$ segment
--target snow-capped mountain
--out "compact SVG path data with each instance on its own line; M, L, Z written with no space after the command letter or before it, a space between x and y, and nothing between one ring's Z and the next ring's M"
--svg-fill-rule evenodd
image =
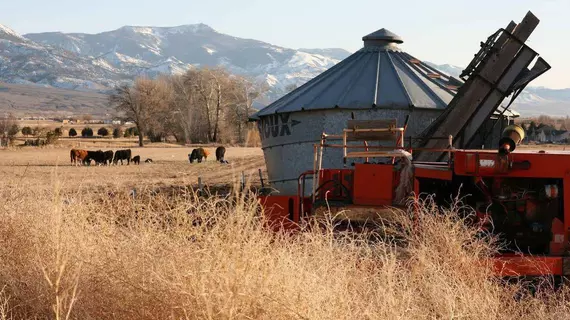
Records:
M280 96L289 84L300 85L337 63L350 53L341 49L313 49L295 50L281 47L255 40L238 38L220 33L205 24L196 24L173 27L152 27L126 26L116 30L97 34L67 34L56 32L47 33L27 34L23 37L36 44L65 51L87 60L94 67L113 72L123 79L142 74L153 75L160 73L181 73L194 66L223 66L231 72L248 76L269 85L273 97Z
M464 69L465 68L449 64L437 64L430 62L425 61L425 63L441 71L457 78L459 78L459 76Z
M61 48L42 45L20 35L5 26L0 26L0 80L13 83L24 84L34 84L44 86L50 86L71 89L103 90L121 82L124 78L113 69L106 66L98 65L92 57L85 57Z
M20 35L10 28L0 24L0 40L6 40L14 42L25 42L26 40L25 38Z
M351 54L346 50L337 48L323 49L290 49L256 40L239 38L220 33L205 24L195 24L172 27L125 26L116 30L95 34L49 32L21 35L7 27L0 25L0 81L69 89L107 91L119 84L132 81L136 76L145 75L154 76L161 73L180 74L193 67L210 66L223 66L231 72L247 76L267 84L270 88L269 100L273 100L285 93L287 87L292 85L299 86L323 72ZM518 97L515 108L525 115L547 113L567 115L566 106L570 106L570 90L557 90L529 87ZM448 64L431 64L436 68L457 78L464 68Z
M316 54L333 58L333 59L342 60L348 57L351 53L345 49L339 48L316 49L310 49L302 48L297 50L308 53L315 54Z

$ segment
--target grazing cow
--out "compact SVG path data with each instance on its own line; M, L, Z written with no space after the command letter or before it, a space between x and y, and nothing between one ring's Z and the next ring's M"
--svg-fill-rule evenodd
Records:
M86 157L84 161L85 163L90 165L91 161L94 160L97 165L101 165L104 164L105 160L104 159L104 152L100 150L96 151L88 151L87 157Z
M198 149L193 149L191 154L188 155L190 163L193 163L194 161L198 161L196 162L201 163L203 158L207 160L207 157L208 153L202 148L196 148Z
M149 158L148 157L145 161L145 163L153 163L153 160Z
M216 161L223 163L224 163L224 158L226 150L225 147L221 146L217 148L215 152L216 156Z
M112 150L107 150L109 151L105 151L103 155L103 164L107 165L111 165L113 159L114 153Z
M116 151L114 156L113 161L114 164L118 164L119 159L121 161L121 165L123 165L123 160L126 160L128 165L130 164L131 154L131 150L129 149L125 149L127 150L118 150Z
M140 156L138 155L134 157L131 160L134 164L139 165L140 163Z
M74 163L77 167L80 164L85 164L85 159L86 159L88 155L88 151L87 150L73 149L70 152L71 164L73 165Z
M197 160L197 149L193 149L191 153L189 155L188 153L188 158L190 163L193 163L196 158Z

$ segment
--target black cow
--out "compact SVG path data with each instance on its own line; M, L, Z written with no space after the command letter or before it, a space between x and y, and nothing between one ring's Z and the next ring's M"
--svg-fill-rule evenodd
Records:
M190 163L193 163L194 161L197 157L197 149L193 149L191 153L189 155L188 153L188 158Z
M85 159L84 158L84 163L90 165L91 161L94 160L97 165L101 165L104 161L104 155L103 151L99 150L97 151L87 151L87 155Z
M225 147L221 146L217 148L215 152L216 156L216 161L223 163L224 163L224 158L226 150Z
M116 151L114 156L113 161L114 164L118 164L118 161L121 161L121 165L123 165L123 160L126 160L128 165L130 164L131 156L131 150L129 149L125 149L127 150L118 150Z
M111 150L109 150L104 152L103 160L103 164L107 165L111 165L111 164L113 160L114 152Z
M203 158L205 158L207 157L206 153L203 148L196 148L198 149L193 149L191 154L187 155L189 156L189 162L192 163L195 161L196 161L199 163L201 163Z
M151 158L147 158L145 161L145 163L153 163L153 160Z
M134 164L139 165L140 165L140 156L138 155L134 157L131 160Z

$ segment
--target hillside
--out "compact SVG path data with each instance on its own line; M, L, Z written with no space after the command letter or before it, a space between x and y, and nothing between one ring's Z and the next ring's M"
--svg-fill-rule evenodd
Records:
M129 83L137 76L143 75L154 76L161 73L180 74L191 68L221 66L233 73L247 76L267 85L270 90L263 102L274 101L285 93L289 85L299 86L323 72L351 54L342 48L313 48L291 49L256 40L235 37L221 33L203 23L173 27L126 26L115 30L94 34L49 32L20 35L10 28L0 25L0 80L14 84L32 84L56 88L107 93L118 84ZM514 107L526 116L542 114L566 115L570 101L570 89L554 90L546 88L529 87L518 99ZM457 77L463 68L448 64L431 64L436 68ZM43 104L45 110L57 110L57 104ZM0 93L0 102L11 100ZM82 112L82 110L70 107L70 111ZM0 105L0 109L7 107Z
M43 87L36 85L29 85L9 84L0 82L0 113L12 113L16 116L58 116L60 117L81 114L90 114L97 117L114 113L109 107L107 95L95 92L71 90L47 87Z
M95 34L81 34L47 33L27 34L23 36L37 46L65 51L71 56L80 58L85 68L96 70L100 73L111 72L106 82L99 78L85 77L76 82L77 77L67 77L73 79L47 79L48 83L57 87L63 86L66 82L79 83L86 82L88 87L97 84L107 89L121 80L131 78L142 74L153 76L159 73L178 74L192 67L215 66L223 66L231 72L250 77L269 85L271 98L275 98L283 94L286 87L291 84L298 84L307 81L340 61L337 57L349 54L341 49L316 51L309 49L303 51L285 48L255 40L239 38L220 33L203 24L172 27L149 27L127 26L111 31ZM28 80L29 76L23 74L21 78Z

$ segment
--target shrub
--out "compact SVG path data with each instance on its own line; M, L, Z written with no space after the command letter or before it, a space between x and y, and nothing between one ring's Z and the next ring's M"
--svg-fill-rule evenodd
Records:
M54 130L54 134L58 137L61 137L63 134L63 132L61 128L57 128Z
M149 130L146 134L151 142L160 142L164 141L166 137L164 133L160 132L156 132L152 130Z
M109 135L109 130L107 128L103 127L102 127L98 129L97 134L100 136L105 137Z
M56 128L55 131L50 131L46 133L46 139L45 144L48 145L54 144L58 139L61 135L61 131L60 129L60 134L57 133L57 130L60 128Z
M33 133L33 131L31 127L27 126L22 128L22 134L26 136L32 135Z
M81 132L82 137L92 137L93 135L93 130L91 128L87 127L85 127Z
M128 137L137 136L139 135L138 129L135 127L131 127L125 130L125 132L124 137Z
M114 128L113 131L113 138L119 138L121 137L123 133L122 133L120 128Z
M10 137L14 137L20 130L18 125L17 124L13 124L9 127L8 132L8 136Z
M69 131L68 135L70 136L68 137L73 137L77 136L77 133L75 129L73 128L72 127Z
M41 135L44 131L44 129L37 126L32 129L32 135L37 136Z
M24 146L44 146L54 144L59 139L60 135L56 132L57 130L57 129L53 131L49 131L45 132L45 136L43 133L38 137L35 139L26 139L24 142Z

